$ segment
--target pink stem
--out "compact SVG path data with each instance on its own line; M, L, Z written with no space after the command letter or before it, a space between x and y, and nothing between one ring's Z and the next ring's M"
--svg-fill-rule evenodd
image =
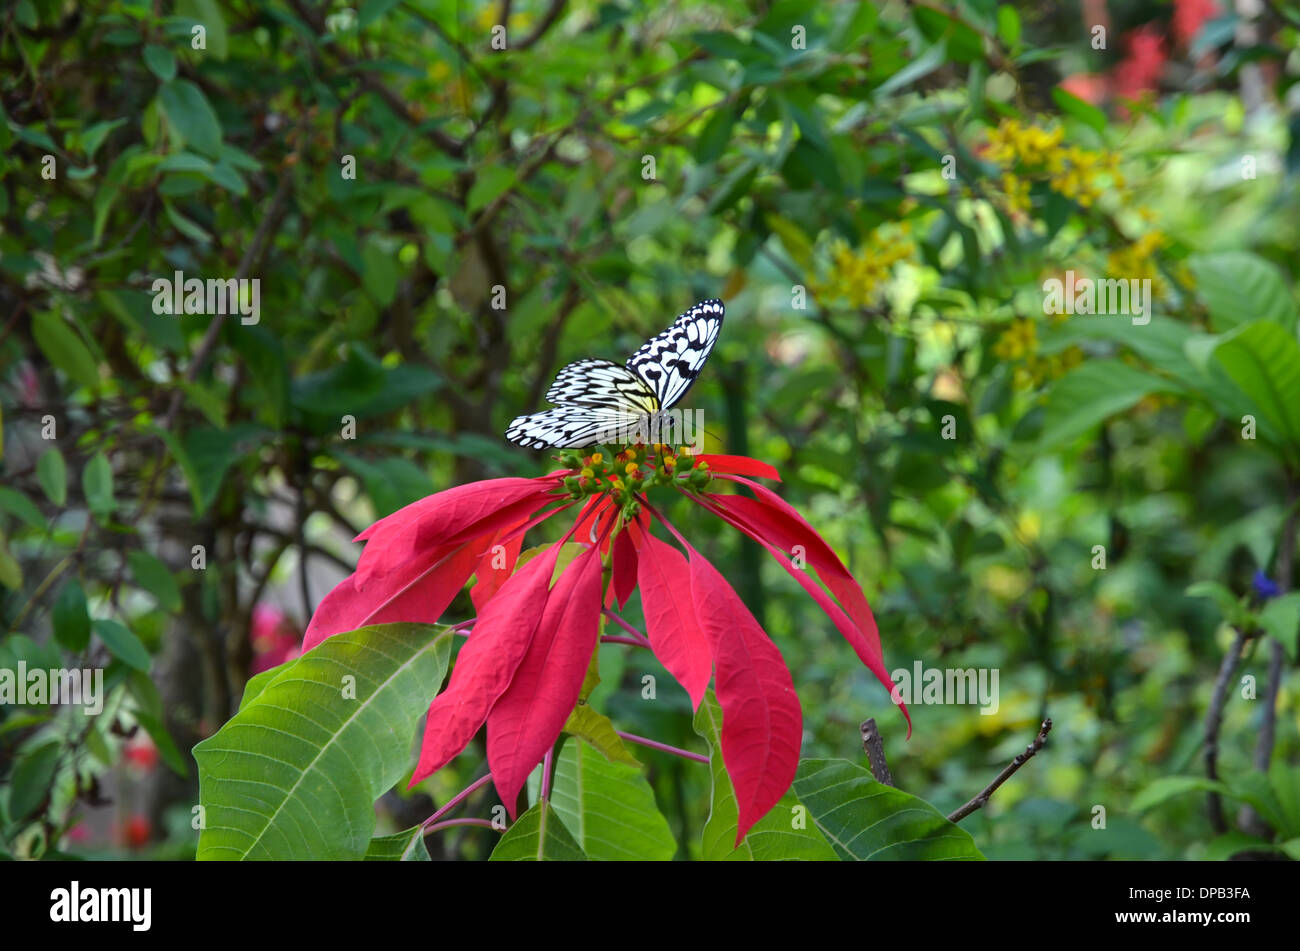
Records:
M546 752L544 759L540 794L539 798L543 801L549 801L550 788L552 773L552 765L554 746Z
M650 643L647 637L620 616L606 607L603 611L605 617L613 621L621 627L633 638L637 639L644 646L649 647Z
M443 816L482 786L491 781L492 777L490 772L474 782L454 797L445 805L439 809L422 824L427 830Z
M672 754L684 758L704 763L710 763L710 757L675 747L653 740L624 732L616 731L619 737L630 742Z
M485 819L475 818L458 818L444 821L424 828L423 834L426 836L434 832L457 826L475 826L493 829L498 828L490 821Z
M601 635L601 643L617 643L640 647L646 649L650 649L650 645L642 639L615 635Z

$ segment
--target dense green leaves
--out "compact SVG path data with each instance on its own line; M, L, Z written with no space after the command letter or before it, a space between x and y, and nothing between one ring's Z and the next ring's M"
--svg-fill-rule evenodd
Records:
M416 722L446 672L451 634L444 628L406 624L376 626L334 636L258 685L259 691L220 731L194 748L206 821L197 850L199 859L363 858L370 846L374 824L374 800L397 781L408 766L408 753ZM281 738L269 760L265 742L270 734Z

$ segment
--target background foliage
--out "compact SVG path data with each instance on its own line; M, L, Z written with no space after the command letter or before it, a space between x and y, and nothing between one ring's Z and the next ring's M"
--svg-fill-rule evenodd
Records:
M1051 745L962 826L989 858L1218 857L1267 841L1296 855L1296 600L1263 598L1293 588L1294 508L1300 489L1300 366L1295 289L1300 121L1293 115L1300 7L1282 0L1249 25L1212 3L963 4L516 2L19 0L0 13L0 314L3 480L0 496L0 666L106 666L106 715L42 706L0 706L0 826L10 855L194 855L195 746L235 715L250 675L288 660L313 605L356 561L355 532L418 497L473 478L542 472L548 460L509 447L499 435L514 415L536 409L556 369L581 355L620 358L698 298L725 297L728 324L691 402L704 409L711 449L755 455L781 468L784 495L824 531L868 590L890 665L999 669L999 708L915 705L912 739L886 696L796 587L749 543L686 508L669 512L727 574L786 655L805 709L805 756L861 761L858 721L876 716L898 787L948 812L977 792L1053 716ZM625 730L700 750L687 698L653 662L606 644L594 703ZM711 786L706 766L639 749L666 830L641 793L643 853L698 858L707 849ZM1152 279L1157 298L1152 321L1043 315L1043 281L1074 275ZM154 314L152 282L175 274L260 280L260 322ZM384 793L377 835L412 827L479 774L481 744L412 793ZM1215 677L1235 652L1217 746L1228 824L1206 812L1201 763ZM487 857L499 834L461 826L427 839L434 857ZM561 772L604 768L579 746L561 758ZM374 842L375 854L416 853L410 835ZM520 824L508 844L526 852L539 833ZM658 700L640 699L643 674L659 675ZM801 772L797 792L817 796L817 775ZM1241 675L1257 679L1256 699L1242 699ZM387 763L365 782L394 781ZM447 619L472 613L466 594Z

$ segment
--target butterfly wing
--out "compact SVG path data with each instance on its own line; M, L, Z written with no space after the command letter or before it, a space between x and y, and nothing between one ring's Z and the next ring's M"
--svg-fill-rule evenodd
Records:
M725 312L724 303L718 299L709 299L696 304L678 317L669 328L649 340L628 359L626 366L647 384L657 398L660 409L667 410L682 399L700 373L719 335Z
M643 379L624 366L603 359L583 359L570 364L561 369L545 396L553 404L617 409L625 413L648 414L658 411L659 405L654 393Z
M617 440L618 434L628 426L630 420L637 418L624 409L568 405L516 417L505 432L506 438L512 442L527 448L583 448Z

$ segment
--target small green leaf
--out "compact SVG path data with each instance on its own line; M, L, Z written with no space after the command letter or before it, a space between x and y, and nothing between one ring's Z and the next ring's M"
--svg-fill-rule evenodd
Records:
M143 550L130 551L127 557L133 578L138 586L152 594L164 610L170 612L180 612L182 605L181 594L174 577L163 563L153 555Z
M62 752L62 745L57 741L51 741L21 755L14 767L9 781L10 789L8 808L9 817L13 822L25 819L37 808L50 792Z
M1086 361L1055 382L1047 396L1042 431L1038 446L1041 451L1048 451L1066 444L1087 432L1109 417L1130 408L1150 393L1180 391L1177 385L1160 377L1128 365L1117 359Z
M162 759L174 772L183 777L188 776L188 766L163 722L152 713L141 710L136 710L132 713L154 742Z
M52 608L52 619L55 638L64 647L76 653L85 649L89 642L91 626L84 589L79 581L74 578L67 581L61 588Z
M638 767L642 765L628 750L608 717L582 702L571 714L563 729L567 733L585 740L612 762L620 763L633 767Z
M161 109L171 126L185 143L207 156L216 158L220 150L222 131L218 118L199 87L188 80L175 79L162 85L159 91L158 100Z
M466 200L466 211L471 214L486 207L503 194L516 182L516 171L502 166L492 166L480 171L468 193Z
M0 512L5 512L16 517L32 528L43 529L47 528L47 522L37 506L25 495L16 490L5 487L0 487Z
M1138 793L1131 802L1130 807L1133 812L1142 812L1164 802L1173 797L1191 792L1213 792L1227 793L1227 787L1223 784L1204 777L1188 776L1166 776L1155 780Z
M135 669L148 672L152 657L137 636L121 623L113 619L95 619L92 625L94 632L106 646L111 654Z
M66 503L67 491L66 465L60 451L52 446L42 454L38 460L36 469L37 479L47 497L57 506L61 507Z
M151 44L145 46L143 50L143 57L147 66L154 75L164 83L169 82L175 78L177 71L177 64L174 56L170 50L164 47Z
M55 310L36 313L32 321L32 332L37 345L53 365L78 384L94 388L99 382L98 364L90 350L77 334Z
M90 510L96 514L106 514L112 512L116 506L114 496L113 475L110 463L102 452L97 452L88 462L82 474L83 489Z
M1066 113L1081 121L1099 133L1105 132L1106 124L1106 116L1102 110L1057 86L1052 89L1052 97L1059 107Z
M490 856L490 861L586 861L587 857L550 804L543 801L523 813L501 838Z
M1290 592L1268 601L1258 612L1258 623L1276 640L1283 645L1290 659L1294 661L1297 656L1297 633L1300 628L1300 592Z

